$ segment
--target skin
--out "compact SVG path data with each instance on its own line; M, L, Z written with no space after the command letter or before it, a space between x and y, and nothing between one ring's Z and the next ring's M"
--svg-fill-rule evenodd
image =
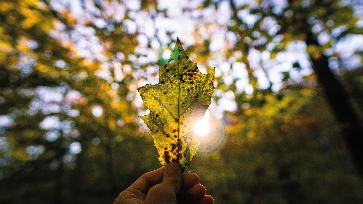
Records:
M162 167L153 171L147 172L140 177L126 189L120 193L113 203L116 204L167 204L182 204L186 203L191 204L213 204L213 197L206 194L206 188L201 184L198 175L191 173L182 174L180 165L176 163L169 163L166 167Z

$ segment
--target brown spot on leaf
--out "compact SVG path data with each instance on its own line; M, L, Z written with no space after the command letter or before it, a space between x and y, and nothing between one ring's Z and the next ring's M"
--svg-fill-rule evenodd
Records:
M172 144L171 147L172 150L175 150L177 146L175 145L177 144Z
M170 156L168 151L165 151L164 154L165 159L168 164L170 161Z

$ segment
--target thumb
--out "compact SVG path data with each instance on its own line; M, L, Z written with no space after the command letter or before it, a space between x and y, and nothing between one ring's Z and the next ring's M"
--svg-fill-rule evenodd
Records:
M181 172L181 168L179 164L177 163L170 163L166 166L163 179L161 183L152 187L149 191L145 199L145 203L153 203L164 204L168 203L169 204L176 203L176 195L180 189L181 187L182 179Z
M162 185L168 185L168 186L173 188L175 193L176 193L180 190L182 181L181 170L180 164L172 162L174 163L169 163L166 167L162 183Z

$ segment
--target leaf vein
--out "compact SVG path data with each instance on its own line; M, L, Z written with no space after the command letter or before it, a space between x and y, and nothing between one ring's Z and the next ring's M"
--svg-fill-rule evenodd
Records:
M151 93L154 98L165 108L174 119L176 119L176 118L168 108L158 99L155 95Z

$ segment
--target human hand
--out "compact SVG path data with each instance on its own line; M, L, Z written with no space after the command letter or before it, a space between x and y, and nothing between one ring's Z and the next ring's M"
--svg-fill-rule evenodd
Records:
M113 204L139 204L143 203L148 204L181 204L185 203L192 204L213 204L213 197L210 195L206 195L206 190L204 186L200 184L199 177L193 173L187 173L182 176L180 165L176 163L171 163L166 166L152 171L145 173L126 189L118 195Z

